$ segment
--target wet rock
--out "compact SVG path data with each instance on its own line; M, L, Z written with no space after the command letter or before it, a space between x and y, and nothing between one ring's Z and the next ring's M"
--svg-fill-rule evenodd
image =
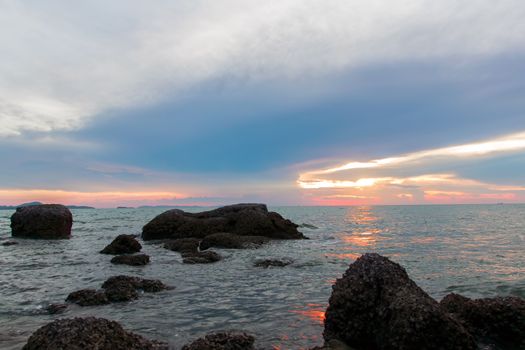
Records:
M68 307L68 304L50 304L44 309L50 314L59 314L65 312Z
M40 328L30 336L27 343L22 350L82 350L86 349L107 350L168 350L167 344L156 341L149 340L139 335L124 330L121 325L116 322L100 318L88 317L86 318L62 319L56 320Z
M303 223L300 225L298 226L302 228L314 229L318 229L319 228L314 225L312 225L307 223Z
M200 238L216 233L225 232L243 236L263 236L275 239L299 239L304 238L303 234L296 230L298 226L275 212L268 212L266 205L262 204L237 204L199 213L188 213L178 209L169 210L159 215L143 227L142 236L144 240L162 239L169 238L173 239L193 237Z
M205 236L200 244L200 250L205 250L212 247L220 248L233 249L256 248L269 241L269 237L259 236L242 236L234 234L228 233L217 233Z
M254 263L254 267L261 267L265 268L272 267L282 267L287 266L293 263L293 261L288 259L266 259L262 260L259 260Z
M139 252L142 248L141 244L137 241L134 235L127 235L123 234L118 236L107 246L99 253L117 255L121 254L131 254Z
M377 254L365 254L356 260L334 286L326 313L325 326L323 335L325 340L337 339L350 346L359 349L477 349L473 338L460 323L443 311L438 304L412 281L401 266Z
M43 204L17 208L15 213L11 217L11 222L12 236L16 237L38 239L65 239L70 238L73 219L71 212L67 207L59 204Z
M104 292L107 298L111 302L125 302L134 300L138 299L139 295L137 291L134 287L127 285L117 285L119 286L114 286L110 288L105 288Z
M132 266L142 266L147 264L150 262L150 258L148 255L144 254L137 254L135 255L119 255L112 258L110 262L114 264L124 264Z
M101 291L93 289L84 289L70 293L66 299L66 301L77 304L81 306L87 306L102 305L107 304L110 302L107 297L104 291Z
M440 303L442 309L454 315L476 339L480 344L480 348L499 349L525 349L525 300L518 297L503 297L474 299L470 299L460 295L452 293L446 296Z
M1 245L4 246L10 246L19 244L18 242L14 241L4 241L6 242L2 242Z
M119 275L108 278L103 284L101 288L108 290L117 288L130 288L143 290L145 292L158 292L163 290L172 289L172 288L162 283L160 280L144 279L137 277L131 276Z
M182 253L185 252L197 252L199 247L200 241L200 239L194 238L182 238L180 239L172 240L165 242L164 247L166 249Z
M207 264L217 262L221 260L222 258L218 253L211 251L205 251L203 252L198 252L188 253L182 254L184 264Z
M241 332L217 332L198 339L187 345L183 346L181 350L255 350L254 346L255 338L247 333Z

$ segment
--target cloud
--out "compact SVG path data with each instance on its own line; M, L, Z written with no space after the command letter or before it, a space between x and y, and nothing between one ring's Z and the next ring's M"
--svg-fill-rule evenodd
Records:
M183 96L184 92L204 82L225 77L239 84L250 84L273 79L292 81L308 76L330 74L378 63L436 59L450 60L451 64L462 65L481 56L495 55L508 51L523 51L523 40L525 8L520 0L461 2L448 0L439 2L403 0L394 4L384 1L332 1L329 6L323 1L292 0L275 2L230 0L221 2L192 0L175 2L161 1L154 5L136 1L93 1L80 5L62 1L23 2L7 1L0 3L0 43L3 53L0 62L0 137L16 136L29 131L44 132L77 130L96 118L101 118L115 111L148 105Z
M363 162L352 161L333 167L306 171L300 174L297 183L301 188L320 192L317 197L324 201L329 201L335 197L361 199L370 198L377 202L386 202L400 200L407 202L419 201L436 202L461 202L491 200L525 200L525 186L518 184L497 184L464 177L451 171L460 165L465 166L474 161L484 161L507 155L525 152L525 133L517 133L479 142L426 150ZM436 173L428 173L428 170L442 170ZM338 195L330 195L335 190Z

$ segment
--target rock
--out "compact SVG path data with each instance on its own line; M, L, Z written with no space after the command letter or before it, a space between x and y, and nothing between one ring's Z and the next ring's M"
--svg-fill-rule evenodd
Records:
M208 211L197 213L188 213L178 209L169 210L159 215L143 227L142 236L144 240L163 239L167 238L174 239L193 237L200 238L216 233L225 232L243 236L263 236L275 239L299 239L306 238L297 230L298 226L275 212L268 212L266 205L262 204L236 204Z
M141 244L136 240L135 236L122 234L118 236L107 246L99 253L106 254L111 254L115 255L124 254L131 254L139 252L142 248Z
M40 328L30 336L27 343L22 350L82 350L86 349L107 350L168 350L167 344L156 341L149 340L139 335L124 330L121 325L116 322L100 318L88 317L86 318L62 319L56 320Z
M70 293L66 299L66 301L77 304L81 306L87 306L102 305L107 304L110 302L107 297L104 291L101 291L93 289L84 289Z
M110 262L114 264L124 264L134 266L142 266L147 264L150 262L150 258L148 255L144 254L137 254L135 255L119 255L112 258Z
M255 338L247 333L241 332L217 332L198 339L187 345L183 346L181 350L255 350L254 346Z
M172 289L172 287L166 286L159 280L144 279L137 277L131 276L119 275L108 278L103 284L102 288L107 290L117 288L130 288L143 290L145 292L157 292L168 289Z
M460 323L443 311L438 304L412 281L401 266L377 254L365 254L356 260L334 286L326 313L325 326L323 335L326 342L335 339L357 349L469 349L477 349L473 338Z
M205 237L200 244L200 249L205 250L212 247L220 248L233 249L252 248L256 248L269 241L269 238L262 236L242 236L229 233L215 233Z
M68 304L50 304L44 309L50 314L59 314L65 312L65 311L68 307Z
M114 286L110 288L105 288L104 292L109 302L125 302L133 300L138 299L139 295L137 291L133 286L127 285L117 285L119 286Z
M266 260L261 260L257 261L254 263L254 267L261 267L265 268L272 267L283 267L289 265L293 263L293 261L288 259L264 259Z
M490 349L525 349L525 300L518 297L503 297L474 299L470 299L460 295L452 293L446 296L440 303L441 308L447 312L452 313L476 339L481 344L480 349L491 345Z
M199 247L200 241L200 239L194 238L180 238L182 239L177 239L168 241L164 243L164 248L174 251L183 253L184 252L197 252Z
M71 212L67 207L59 204L43 204L39 205L21 207L17 208L15 213L11 217L11 222L12 236L16 237L38 239L63 239L70 238L73 219Z
M222 258L218 253L211 251L205 251L203 252L198 252L188 253L182 254L184 264L204 264L213 263L221 260Z
M10 246L19 244L18 242L14 241L4 241L6 242L2 242L1 245L4 246Z

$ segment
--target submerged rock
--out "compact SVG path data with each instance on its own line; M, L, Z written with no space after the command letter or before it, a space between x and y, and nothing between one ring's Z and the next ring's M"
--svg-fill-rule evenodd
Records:
M325 326L323 335L326 341L336 339L357 349L477 349L473 338L461 324L440 308L438 303L429 296L412 281L401 266L377 254L365 254L356 260L334 286L326 313Z
M161 342L149 340L139 335L124 330L121 325L116 322L100 318L88 317L86 318L62 319L56 320L40 328L30 336L27 343L22 350L82 350L86 349L107 350L168 350L167 344Z
M39 239L65 239L70 238L73 219L72 214L68 208L59 204L43 204L17 208L15 213L11 217L11 222L12 236L15 237Z
M136 240L135 236L122 234L116 237L110 244L100 251L100 253L105 254L119 255L120 254L131 254L139 252L142 248L141 244Z
M14 241L4 241L6 242L2 242L1 245L4 246L10 246L19 244L18 242Z
M194 238L183 238L179 239L172 240L165 242L164 247L163 248L182 253L187 252L197 252L199 247L200 241L200 239Z
M460 295L452 293L446 296L440 303L441 308L447 312L452 313L476 339L480 344L482 348L497 349L525 349L525 300L518 297L503 297L474 299L470 299Z
M67 296L66 301L77 304L81 306L91 306L108 304L110 302L107 297L104 291L101 291L93 289L85 289L77 291L71 293Z
M262 260L259 260L254 263L254 267L261 267L265 268L272 267L282 267L287 266L293 263L293 261L288 259L266 259Z
M45 309L49 314L59 314L65 312L68 307L68 304L63 304L59 303L61 304L52 304L48 305Z
M193 237L200 238L216 233L225 232L243 236L263 236L275 239L300 239L305 237L297 230L298 226L275 212L268 212L266 205L262 204L237 204L199 213L188 213L178 209L169 210L159 215L143 227L142 236L144 240L162 239L169 238L173 239Z
M104 282L101 290L89 289L85 289L70 293L66 300L67 301L83 306L103 305L113 302L124 302L134 300L140 296L137 290L141 290L145 292L157 292L174 288L165 285L159 280L145 279L132 276L119 275L111 277Z
M205 264L217 262L221 260L222 258L218 253L211 251L203 251L205 252L201 252L183 253L182 255L184 264Z
M169 289L173 289L173 287L168 286L163 283L159 280L145 279L138 277L122 275L118 275L109 278L103 283L102 288L107 290L117 288L130 288L143 290L145 292L157 292Z
M137 254L135 255L119 255L112 258L110 262L114 264L124 264L132 266L142 266L147 264L150 262L150 258L148 255L144 254Z
M202 242L200 244L200 249L205 250L212 247L221 248L232 249L255 248L260 246L265 243L269 242L269 238L262 236L242 236L234 234L228 233L214 233L203 238Z
M255 350L254 346L255 338L247 333L241 332L219 332L215 333L209 334L202 338L200 338L187 345L183 346L181 350Z

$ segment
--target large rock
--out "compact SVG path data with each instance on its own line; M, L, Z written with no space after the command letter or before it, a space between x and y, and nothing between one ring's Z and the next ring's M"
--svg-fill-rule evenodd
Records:
M15 213L11 217L11 222L12 236L15 237L39 239L61 239L70 238L73 219L71 212L67 207L59 204L44 204L42 205L37 205L17 208Z
M163 248L182 253L189 252L197 252L199 248L200 239L194 238L182 238L180 239L170 240L165 243Z
M102 286L103 289L107 290L115 288L130 288L143 290L145 292L159 292L163 290L172 289L173 287L168 286L163 283L159 280L148 279L144 279L139 277L122 275L120 275L111 277L104 282Z
M135 236L123 234L116 237L110 244L100 251L100 253L105 254L119 255L120 254L130 254L134 253L139 252L142 248L141 244L136 240Z
M187 345L183 346L181 350L255 350L254 344L255 338L247 333L241 332L219 332L215 333L209 334L202 338L200 338Z
M104 291L101 291L93 289L85 289L77 291L71 293L67 296L66 301L69 302L74 303L81 306L91 306L108 304L110 302L107 297Z
M178 209L169 210L159 215L143 227L142 236L144 240L162 239L169 238L174 239L191 237L202 238L208 235L221 232L227 232L238 235L249 236L263 236L275 239L297 239L306 238L297 230L298 226L275 212L268 212L266 205L262 204L237 204L208 211L197 213L188 213Z
M477 349L474 340L461 324L442 310L436 302L413 282L401 266L377 254L365 254L351 264L343 276L334 284L326 314L324 336L326 342L335 339L357 349L451 349Z
M482 348L507 350L508 349L525 349L525 300L518 297L498 297L494 298L470 299L460 295L452 293L446 296L439 304L445 311L453 314L477 340Z
M149 340L139 335L124 330L121 325L116 322L100 318L88 317L86 318L62 319L56 320L40 328L30 336L27 343L22 350L82 350L86 349L99 350L168 350L167 344L156 341Z
M233 249L256 248L269 241L269 238L262 236L242 236L234 234L228 233L215 233L205 237L200 244L200 249L205 250L212 247L220 248Z

